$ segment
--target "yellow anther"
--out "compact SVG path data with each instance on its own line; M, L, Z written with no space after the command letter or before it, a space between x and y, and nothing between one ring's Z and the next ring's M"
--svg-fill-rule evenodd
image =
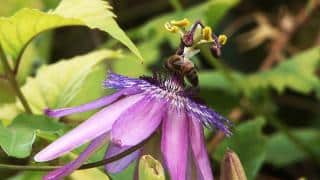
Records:
M190 21L186 18L183 19L178 21L174 20L170 21L171 24L175 26L181 27L185 27L190 25Z
M227 36L223 34L221 35L219 35L218 40L221 45L225 45L227 42Z
M202 36L203 40L210 41L214 40L212 38L212 29L210 27L206 26L207 27L203 28L202 32Z
M168 30L169 32L176 33L180 30L179 29L177 26L173 25L169 22L166 22L168 23L164 23L166 24L164 25L167 31Z

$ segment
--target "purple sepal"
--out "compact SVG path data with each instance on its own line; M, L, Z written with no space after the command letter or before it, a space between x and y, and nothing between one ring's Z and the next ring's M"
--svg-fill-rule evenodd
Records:
M137 150L132 153L118 160L111 163L106 164L105 166L105 170L109 173L119 173L130 165L130 163L138 158L140 154L140 150ZM110 143L108 148L106 152L105 158L109 158L118 154L130 148L132 146L119 147L118 145L111 143Z
M79 155L77 159L71 162L60 168L50 172L42 179L47 180L59 180L69 175L75 170L81 166L83 162L85 162L90 156L93 153L105 143L107 143L106 142L108 138L108 133L105 133L92 141L84 151Z
M90 110L99 108L110 104L123 97L136 94L140 92L142 92L141 91L135 88L127 88L120 90L120 91L108 96L106 96L96 100L89 103L74 107L57 109L45 109L44 112L47 116L52 117L60 117L68 115L75 113L84 112Z
M118 119L120 115L130 107L143 98L144 96L140 94L136 94L122 99L103 109L98 112L72 130L67 133L55 141L34 156L35 161L40 162L48 161L59 157L83 144L88 142L92 140L106 132L110 131L114 122Z

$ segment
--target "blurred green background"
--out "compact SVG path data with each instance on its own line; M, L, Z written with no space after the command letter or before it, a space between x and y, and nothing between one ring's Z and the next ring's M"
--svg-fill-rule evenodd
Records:
M40 123L34 119L46 118L41 115L43 108L48 106L52 108L76 105L95 99L112 92L102 88L102 82L106 75L107 68L125 75L136 77L150 73L155 69L161 68L165 59L176 51L179 43L179 37L166 31L162 25L169 20L187 18L193 21L200 19L207 25L212 27L215 33L228 35L227 45L223 47L221 59L216 59L204 51L192 59L197 66L200 79L201 95L208 105L235 122L234 135L229 138L223 138L221 132L206 131L208 153L210 154L214 175L219 178L220 162L226 149L231 148L238 154L246 172L248 179L296 179L304 177L308 179L320 179L320 78L319 64L320 60L320 13L318 0L208 0L172 0L166 1L158 0L148 1L144 0L126 1L108 0L117 16L117 22L139 49L144 59L143 65L136 56L116 40L104 32L78 26L56 28L45 32L33 39L24 52L16 77L20 86L35 115L24 114L23 109L1 67L0 72L0 119L3 125L0 126L0 164L33 164L31 158L34 153L75 125L89 117L92 113L84 113L64 118L59 122L48 118ZM0 0L0 16L10 17L22 8L34 8L46 11L53 9L59 4L59 0ZM1 179L40 179L42 172L0 169ZM78 171L72 175L70 179L104 179L109 178L96 168L92 170ZM112 179L132 179L134 164L125 171L112 177ZM97 153L90 161L100 160L101 153ZM66 161L62 159L49 163L53 165ZM27 147L19 147L20 143L27 143ZM77 150L67 159L81 152ZM14 135L21 137L15 142ZM92 59L90 64L86 59ZM19 119L23 119L23 125Z

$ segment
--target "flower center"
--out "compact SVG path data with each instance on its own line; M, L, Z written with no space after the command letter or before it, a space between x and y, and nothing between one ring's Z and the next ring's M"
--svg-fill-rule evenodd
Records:
M183 77L173 73L163 72L159 73L154 73L153 77L142 77L140 78L148 82L149 82L149 87L145 86L140 88L151 95L151 96L159 98L164 98L169 102L173 103L179 106L183 106L186 100L186 98L192 98L196 96L198 94L190 87L186 86Z

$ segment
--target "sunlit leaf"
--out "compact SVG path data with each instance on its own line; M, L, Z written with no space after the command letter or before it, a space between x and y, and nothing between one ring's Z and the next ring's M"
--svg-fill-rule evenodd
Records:
M29 156L31 152L32 144L34 143L36 136L36 130L48 131L52 131L52 132L60 130L63 126L63 125L54 121L46 117L38 115L21 114L14 119L12 123L7 127L0 126L0 145L3 150L10 156L20 158L24 158Z
M141 59L142 58L137 49L131 41L121 29L114 19L115 15L110 10L111 8L107 2L100 0L63 0L55 10L46 13L33 9L23 9L19 11L14 15L10 17L4 17L0 18L0 41L8 58L14 61L20 56L29 41L42 32L51 29L65 26L82 25L94 29L96 28L108 33L114 38L119 40Z
M99 50L82 56L78 56L68 60L62 60L55 64L50 65L41 67L37 73L36 77L28 79L26 83L22 88L22 91L25 95L34 113L42 114L43 110L48 107L53 108L61 107L65 107L69 105L83 87L82 86L86 83L86 79L90 74L96 65L106 59L114 59L120 57L120 52L116 51L103 50ZM102 90L102 80L99 82L91 82L101 87L100 89ZM88 89L85 93L89 93Z
M42 9L43 5L42 0L1 0L0 12L0 16L9 16L11 15L17 11L22 8L28 7L29 8L35 8Z
M20 112L15 103L12 103L8 104L1 104L0 107L0 119L5 126L11 123L11 122L19 113Z
M265 122L263 118L257 118L257 119L249 121L238 126L235 129L232 136L230 138L226 138L218 147L217 151L213 155L213 157L219 160L222 160L224 154L229 147L231 149L237 153L242 163L247 176L249 180L254 179L264 160L265 159L267 138L262 134L262 128Z
M281 167L300 161L306 158L306 154L283 134L281 133L277 133L273 135L272 135L268 141L267 148L266 161L276 166ZM302 129L298 130L292 130L293 135L297 138L303 143L311 149L314 154L316 154L320 159L320 133L318 130L314 129Z

